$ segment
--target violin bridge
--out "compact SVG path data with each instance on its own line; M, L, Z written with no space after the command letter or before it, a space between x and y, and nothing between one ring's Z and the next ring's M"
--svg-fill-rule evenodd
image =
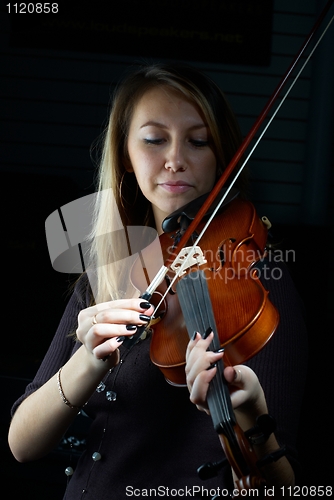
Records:
M185 275L186 270L195 265L198 266L207 263L207 262L201 249L198 245L193 247L186 247L182 249L174 261L170 266L172 270L180 276Z

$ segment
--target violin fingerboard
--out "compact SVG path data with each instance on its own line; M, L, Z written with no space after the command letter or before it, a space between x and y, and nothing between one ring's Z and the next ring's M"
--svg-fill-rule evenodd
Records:
M180 305L185 321L188 333L191 339L195 330L202 335L210 328L214 334L214 338L210 345L210 350L216 350L220 348L220 341L217 333L217 329L206 278L203 271L194 271L181 279L178 283L176 289ZM209 387L207 398L208 406L215 430L220 434L224 434L234 442L235 437L233 426L235 423L235 418L226 381L223 374L224 368L222 359L217 365L217 372Z

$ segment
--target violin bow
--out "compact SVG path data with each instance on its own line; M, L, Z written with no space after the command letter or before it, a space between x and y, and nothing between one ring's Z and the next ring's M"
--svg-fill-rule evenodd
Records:
M185 231L175 249L175 254L185 245L201 220L205 215L212 204L217 197L227 180L242 157L273 105L305 51L332 5L334 0L329 0L320 15L306 39L304 43L287 70L281 81L276 88L251 129L236 152L229 164L204 202L194 218ZM261 134L248 155L237 172L233 180L222 197L194 244L196 246L223 202L260 141L265 133L302 72L334 19L333 16L310 53L296 76ZM168 264L169 260L165 263Z
M202 219L219 194L226 181L233 172L236 166L242 158L246 150L250 144L292 73L300 60L333 4L334 0L329 0L323 9L303 44L265 106L252 127L221 176L189 225L176 245L174 249L173 255L179 255L180 251L186 244ZM233 179L224 194L219 201L193 245L187 257L182 262L174 276L170 282L164 295L156 308L156 311L163 301L166 295L173 285L179 276L188 265L188 260L193 254L192 250L194 250L233 186L235 182L276 115L286 99L294 85L318 46L334 19L334 15L330 20L285 94L246 158L236 173ZM173 258L171 256L160 269L146 290L140 297L149 300L155 290L165 277L172 262ZM138 332L132 337L131 346L142 333L141 327Z

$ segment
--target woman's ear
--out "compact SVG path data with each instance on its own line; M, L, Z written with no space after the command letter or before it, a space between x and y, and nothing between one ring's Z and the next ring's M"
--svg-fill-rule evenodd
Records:
M129 173L130 173L134 172L130 158L127 151L125 151L123 156L122 160L125 170Z
M123 160L123 164L126 171L126 172L131 173L133 173L134 172L131 162L129 158L124 158Z

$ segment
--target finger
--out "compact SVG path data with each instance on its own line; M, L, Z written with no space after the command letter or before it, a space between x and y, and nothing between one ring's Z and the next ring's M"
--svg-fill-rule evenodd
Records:
M216 364L223 356L223 352L216 353L211 351L199 352L194 351L189 357L188 361L186 365L186 372L187 382L189 390L191 390L194 381L200 373L207 370L212 366Z
M89 329L89 331L83 336L82 341L88 350L92 352L97 346L110 339L116 338L123 338L123 340L125 336L131 336L135 334L137 330L137 326L135 325L113 324L101 323L95 325Z
M135 298L133 299L121 299L97 304L91 308L90 314L93 314L102 311L110 309L120 309L131 310L147 314L151 316L154 310L154 306L147 301L143 299L139 298Z
M188 357L185 368L187 380L187 385L189 390L191 392L194 381L200 372L207 370L210 366L218 362L224 355L223 351L215 352L207 350L212 338L212 335L205 339L196 336L195 341L189 349L188 353Z
M197 376L193 384L192 389L190 393L190 398L191 402L201 408L198 409L203 409L203 408L207 409L207 405L206 401L208 388L211 381L216 374L216 368L215 366L210 369L203 371Z
M189 356L197 342L201 339L200 333L195 331L193 334L193 336L189 342L187 346L186 353L186 362L189 357Z
M230 366L226 366L224 370L224 376L227 382L231 384L236 383L237 385L238 381L240 384L242 380L242 375L239 368Z
M188 344L186 354L186 361L192 357L190 356L195 356L197 357L204 354L208 349L213 337L213 333L210 334L207 338L203 338L198 332L195 332L192 339Z
M229 384L232 405L234 409L246 403L250 404L262 397L262 389L257 376L249 367L242 365L235 365L237 366L225 368L224 375Z
M91 338L95 336L99 338L106 336L121 335L133 335L136 331L137 326L141 326L147 324L151 317L138 311L118 309L99 311L94 317L86 317L85 320L80 322L76 332L79 340L84 343L87 336Z
M118 338L111 338L100 344L93 349L92 352L97 359L104 359L110 356L114 356L114 352L119 351L119 346L121 345L122 341L118 340ZM119 354L116 353L116 361Z
M259 383L257 376L253 370L247 366L243 365L236 365L233 367L230 366L225 368L224 373L226 380L234 386L242 389L245 388L250 388L254 386Z
M106 311L112 311L116 314L123 310L126 311L130 311L141 313L151 317L154 311L154 306L148 302L142 299L121 299L119 300L111 301L98 304L90 307L83 310L79 313L79 323L83 323L88 319L93 325L99 322L103 322L104 315L102 314Z
M92 327L95 324L104 323L127 324L132 324L141 325L147 323L151 318L148 314L138 311L129 309L117 308L110 308L99 312L91 318Z

